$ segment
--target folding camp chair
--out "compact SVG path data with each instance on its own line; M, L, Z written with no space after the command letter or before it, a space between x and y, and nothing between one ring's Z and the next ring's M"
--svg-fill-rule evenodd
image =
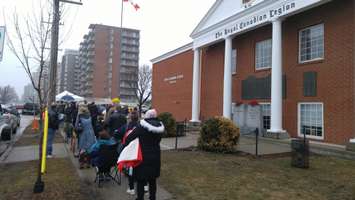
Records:
M101 185L102 181L107 180L107 179L112 180L119 185L121 184L121 176L118 170L117 169L117 164L116 164L118 156L117 148L117 144L113 145L104 145L100 146L99 155L99 157L102 162L102 166L96 166L95 168L96 172L96 176L94 182L98 182L98 186L101 187Z

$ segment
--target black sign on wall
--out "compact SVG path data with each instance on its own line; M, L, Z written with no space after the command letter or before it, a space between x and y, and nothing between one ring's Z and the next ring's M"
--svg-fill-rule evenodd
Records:
M313 97L317 95L317 72L304 72L303 77L303 92L305 97Z
M255 76L250 76L246 79L242 81L242 98L243 100L262 99L271 99L271 75L268 76L260 78L256 78ZM283 98L286 98L286 77L287 76L283 75L282 82L282 88Z

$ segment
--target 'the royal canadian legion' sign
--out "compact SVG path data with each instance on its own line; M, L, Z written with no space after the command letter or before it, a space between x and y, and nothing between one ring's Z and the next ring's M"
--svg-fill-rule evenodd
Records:
M227 36L251 27L269 21L274 18L280 16L281 16L295 9L296 7L296 3L294 2L288 2L274 9L271 9L263 13L255 15L249 18L245 19L242 20L234 24L233 26L225 28L224 30L216 32L215 35L215 39L219 39L219 38Z

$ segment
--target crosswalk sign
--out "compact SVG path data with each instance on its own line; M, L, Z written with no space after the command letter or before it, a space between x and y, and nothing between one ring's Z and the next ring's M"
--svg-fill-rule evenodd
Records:
M5 37L5 28L4 26L0 26L0 63L2 60L4 47Z

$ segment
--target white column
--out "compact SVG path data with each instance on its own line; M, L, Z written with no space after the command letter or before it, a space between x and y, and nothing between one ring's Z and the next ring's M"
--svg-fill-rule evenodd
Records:
M223 98L223 116L229 119L231 119L232 105L232 38L228 36L225 40L225 48L224 67L224 79Z
M191 122L199 122L200 106L200 50L198 49L194 49L194 53L193 70L193 79L192 98L192 113Z
M271 126L269 132L280 133L285 132L282 128L282 21L279 19L277 19L272 22L272 55L271 86Z

